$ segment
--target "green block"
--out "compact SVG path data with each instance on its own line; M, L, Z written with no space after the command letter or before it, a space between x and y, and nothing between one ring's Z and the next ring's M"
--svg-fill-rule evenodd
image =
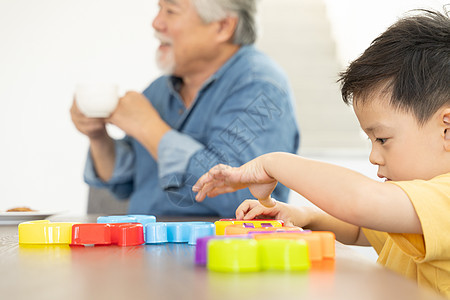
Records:
M299 271L308 270L310 267L310 263L308 253L308 248L307 243L303 240L276 239L258 240L260 265L262 270L272 270L295 271Z
M210 270L224 272L252 272L260 270L258 252L258 242L253 239L213 239L209 241L207 246L208 250L207 268Z

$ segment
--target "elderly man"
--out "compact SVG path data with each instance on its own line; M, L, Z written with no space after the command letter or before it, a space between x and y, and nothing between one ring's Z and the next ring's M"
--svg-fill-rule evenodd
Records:
M157 51L157 65L167 74L154 81L143 93L129 92L120 99L118 106L108 119L87 118L78 109L74 101L71 110L72 120L79 131L89 137L90 149L85 171L85 181L92 186L108 188L119 199L129 198L129 213L164 215L194 215L232 217L236 208L242 201L252 196L248 191L241 191L205 200L202 204L195 202L191 189L196 180L211 167L219 163L238 166L264 153L275 151L296 152L299 142L299 134L294 114L293 99L289 85L282 71L267 57L252 46L256 38L256 28L255 21L256 5L254 0L159 0L159 12L152 24L161 43ZM105 123L113 123L127 134L123 140L115 140L109 137L105 129ZM279 200L287 202L288 190L283 186L279 186L272 195Z

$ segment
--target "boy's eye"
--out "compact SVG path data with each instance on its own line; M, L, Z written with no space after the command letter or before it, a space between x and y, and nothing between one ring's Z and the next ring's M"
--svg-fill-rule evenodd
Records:
M383 144L387 141L387 138L376 138L376 142L380 142L378 143Z

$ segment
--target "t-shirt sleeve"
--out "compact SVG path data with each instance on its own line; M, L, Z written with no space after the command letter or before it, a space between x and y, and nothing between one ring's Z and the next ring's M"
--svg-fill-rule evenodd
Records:
M412 257L417 263L439 260L450 260L450 236L449 232L450 224L450 173L439 176L427 181L423 180L418 180L399 182L391 182L404 190L413 204L422 226L423 234L390 234L395 243L408 255Z
M365 236L377 253L379 255L384 246L388 236L387 233L373 230L365 228L361 228Z

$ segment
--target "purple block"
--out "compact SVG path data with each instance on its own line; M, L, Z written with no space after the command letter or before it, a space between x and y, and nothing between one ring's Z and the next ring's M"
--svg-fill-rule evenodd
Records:
M247 239L251 238L249 236L235 235L211 235L213 236L208 236L200 238L197 239L195 257L195 263L199 265L206 265L207 259L207 243L212 239Z

